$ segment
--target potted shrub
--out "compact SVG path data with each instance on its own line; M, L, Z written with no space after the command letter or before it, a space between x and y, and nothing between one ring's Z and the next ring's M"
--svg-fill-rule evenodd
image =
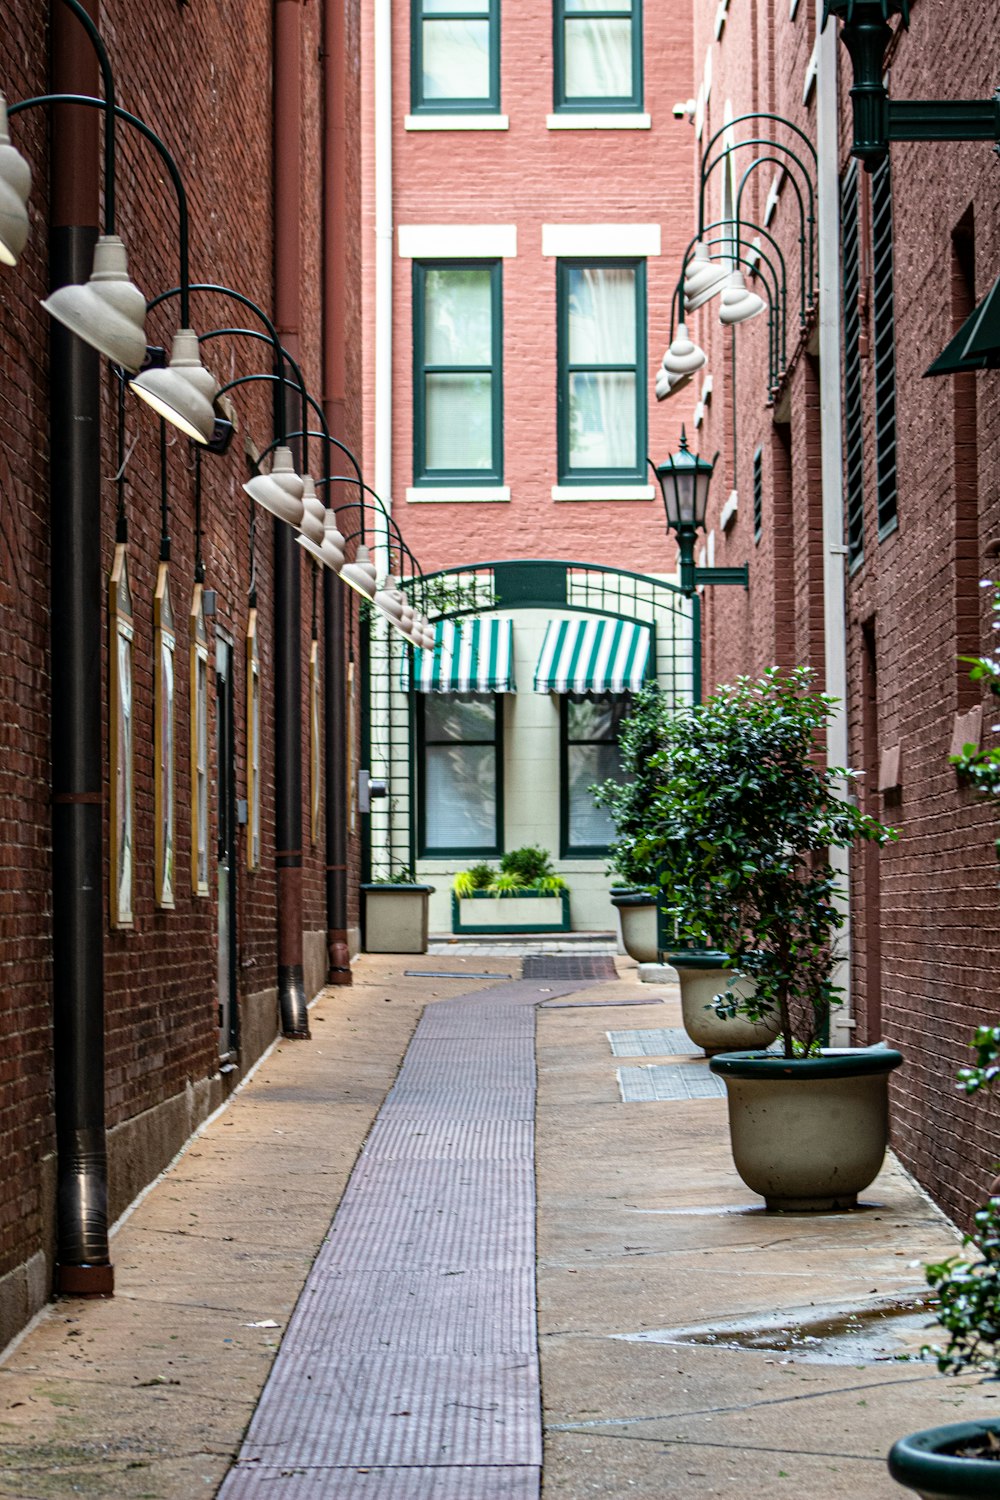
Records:
M704 943L711 933L732 968L754 980L753 989L730 988L716 998L716 1013L779 1022L783 1055L743 1050L713 1056L710 1066L726 1083L733 1154L740 1177L774 1209L814 1210L850 1207L878 1173L888 1140L887 1076L903 1059L889 1048L824 1050L831 1008L839 996L833 980L837 933L844 921L830 850L848 848L861 838L884 842L895 835L837 793L854 774L822 762L822 733L836 706L834 699L812 690L812 672L800 667L786 676L773 668L759 680L741 679L669 724L659 785L648 812L647 835L636 851L658 867L665 901L684 940Z
M965 1253L926 1268L927 1280L938 1296L937 1321L949 1336L945 1347L933 1349L940 1371L951 1374L978 1373L996 1380L1000 1371L1000 1181L993 1182L991 1199L975 1213L971 1232L964 1237L963 1252L972 1247L978 1254L973 1260ZM949 1424L907 1435L895 1444L889 1454L889 1470L895 1480L929 1500L961 1500L1000 1494L1000 1418L985 1418L980 1421ZM958 1072L959 1087L970 1096L992 1087L1000 1074L1000 1026L980 1026L974 1036L975 1064ZM1000 748L968 744L952 760L960 774L987 797L1000 797ZM972 659L970 677L1000 693L1000 649L992 656ZM1000 592L994 591L994 615L1000 618Z
M434 887L416 881L412 869L402 868L383 879L361 885L365 903L365 950L372 953L426 953L428 944L429 899Z
M940 1371L955 1375L977 1373L996 1379L1000 1376L1000 1196L995 1195L974 1214L973 1229L963 1238L963 1253L971 1246L978 1254L973 1260L965 1253L926 1268L927 1281L938 1298L935 1319L949 1336L946 1345L924 1350L935 1355ZM892 1477L927 1500L959 1500L1000 1494L1000 1418L986 1418L922 1430L900 1439L890 1451L888 1462ZM970 1094L991 1086L1000 1071L1000 1027L979 1027L972 1043L978 1054L976 1065L959 1071L959 1086Z
M553 870L549 851L536 846L525 846L500 856L499 869L483 862L457 874L452 887L453 931L458 934L504 931L526 933L568 931L570 926L569 893L566 882Z
M654 873L634 854L643 830L643 814L652 789L663 727L671 713L667 701L654 684L638 692L620 726L619 751L622 778L607 781L593 788L596 803L607 808L615 825L617 837L611 849L620 883L611 889L611 902L618 912L624 950L639 963L657 963L659 956L656 883Z
M628 715L622 722L620 737L621 780L610 780L594 789L597 802L608 808L618 833L611 850L617 872L630 884L612 890L612 902L619 912L624 948L639 963L657 963L661 958L657 870L648 848L649 808L660 787L671 754L672 728L678 713L654 685L638 692ZM777 1023L769 1019L754 1021L742 1015L719 1016L713 1005L716 994L730 986L746 994L753 983L729 969L726 955L699 941L662 954L677 970L680 985L683 1026L694 1043L707 1051L768 1045L777 1034Z

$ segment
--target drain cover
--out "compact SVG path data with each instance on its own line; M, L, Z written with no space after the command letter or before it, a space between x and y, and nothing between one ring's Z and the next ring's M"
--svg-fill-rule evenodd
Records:
M690 1063L683 1064L624 1067L617 1069L622 1103L637 1102L674 1101L724 1096L726 1091L723 1081L705 1067Z
M523 961L523 979L581 980L612 981L618 978L613 957L609 955L544 955L526 956Z

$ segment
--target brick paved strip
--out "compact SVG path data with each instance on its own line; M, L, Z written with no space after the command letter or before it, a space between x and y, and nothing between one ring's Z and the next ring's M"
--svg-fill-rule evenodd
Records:
M220 1490L220 1500L378 1497L382 1500L538 1500L541 1461L541 1424L534 1281L534 1008L542 1001L573 991L574 985L520 981L438 1003L426 1009L310 1273L235 1465Z

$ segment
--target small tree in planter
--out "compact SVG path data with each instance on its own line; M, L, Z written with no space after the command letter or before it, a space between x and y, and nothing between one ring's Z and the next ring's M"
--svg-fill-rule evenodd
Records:
M650 868L645 848L649 804L656 790L669 725L676 712L656 686L648 686L635 695L627 715L622 719L619 735L619 757L623 778L608 780L593 789L596 803L607 808L616 829L616 838L608 850L615 870L626 884L636 888L653 890L657 883L655 870Z
M664 724L662 749L656 759L657 786L646 808L644 830L634 841L633 860L659 870L664 897L683 937L698 942L709 938L729 954L732 965L755 980L755 991L745 998L719 997L720 1011L735 1010L757 1020L778 1011L786 1058L813 1051L825 1034L838 991L833 981L836 935L844 921L830 849L849 849L859 838L884 843L896 835L838 794L838 785L852 781L856 772L826 767L820 760L822 733L836 708L836 700L811 690L813 672L803 667L783 676L774 668L757 681L742 679L720 690L699 707Z
M888 1129L887 1076L903 1059L887 1049L820 1054L835 1000L836 936L844 921L830 850L848 848L861 838L884 842L895 835L837 793L854 773L823 764L821 735L836 707L835 700L812 689L813 673L801 667L784 676L775 668L756 681L741 679L667 725L656 790L648 807L645 837L636 842L635 858L659 870L664 896L682 937L697 942L711 935L733 967L756 982L750 993L733 988L716 1000L718 1011L760 1021L778 1012L785 1055L733 1051L713 1057L710 1066L726 1083L734 1160L742 1179L774 1209L813 1210L855 1206L858 1192L874 1179L884 1158Z

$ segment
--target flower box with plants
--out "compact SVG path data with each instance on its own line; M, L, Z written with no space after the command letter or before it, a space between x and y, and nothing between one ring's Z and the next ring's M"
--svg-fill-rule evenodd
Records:
M896 836L841 795L855 773L824 764L822 737L837 702L812 688L812 671L801 667L785 675L772 668L758 681L743 678L667 724L657 784L635 854L658 871L665 905L685 942L717 942L731 968L753 980L753 989L729 986L713 1002L717 1014L776 1024L782 1040L780 1054L743 1049L714 1056L709 1066L726 1082L733 1156L740 1177L774 1209L805 1211L852 1207L880 1170L888 1139L888 1075L903 1059L889 1048L833 1049L823 1046L839 992L833 977L838 958L836 939L845 919L831 850L847 850L862 839L883 843Z
M498 868L483 861L455 875L452 891L453 932L457 934L492 932L534 933L570 931L569 891L565 881L553 870L549 851L535 846L526 846L501 855Z
M362 884L365 915L365 951L375 953L423 953L427 951L429 924L429 898L435 887L415 881L412 869L401 869L385 879Z

